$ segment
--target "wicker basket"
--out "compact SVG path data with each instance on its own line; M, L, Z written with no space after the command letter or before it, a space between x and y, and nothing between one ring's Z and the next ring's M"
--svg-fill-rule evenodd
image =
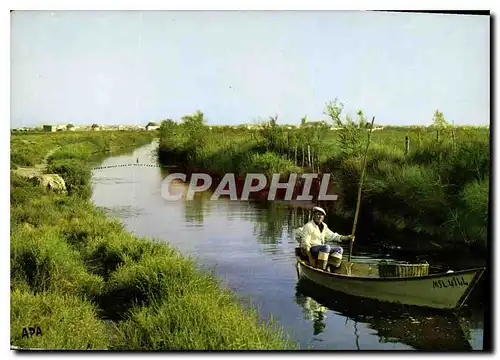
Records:
M379 277L397 277L401 278L408 277L423 276L428 275L429 271L429 263L411 264L392 264L380 262L378 267L379 269Z

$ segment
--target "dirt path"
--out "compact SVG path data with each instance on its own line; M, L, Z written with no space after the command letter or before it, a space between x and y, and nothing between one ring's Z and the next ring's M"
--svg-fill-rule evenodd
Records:
M41 175L45 173L47 166L48 158L56 151L60 148L60 146L56 146L47 153L44 157L41 163L36 165L32 167L19 167L18 169L12 170L14 173L20 176L29 178Z

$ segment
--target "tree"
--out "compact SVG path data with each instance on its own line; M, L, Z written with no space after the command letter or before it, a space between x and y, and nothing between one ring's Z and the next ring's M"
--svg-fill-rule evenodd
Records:
M438 110L435 110L433 117L433 122L431 126L432 127L436 129L436 134L438 143L441 143L442 141L440 134L444 130L451 128L450 124L445 120L443 113ZM454 138L454 133L452 128L452 133Z
M303 115L305 116L301 118L301 124L299 125L304 126L305 126L307 122L307 115Z
M277 147L278 134L277 131L277 123L278 115L274 116L275 117L270 116L268 121L263 122L261 126L261 136L265 139L267 151L276 151Z
M166 119L161 122L159 130L160 132L160 141L163 142L167 141L167 139L171 139L175 135L177 124L171 119Z
M154 122L148 122L148 125L147 123L146 127L151 126L158 126L158 124Z
M91 125L91 128L94 129L99 127L99 125L94 123L94 124Z
M443 113L438 110L435 110L433 117L433 122L431 126L436 128L440 130L450 127L450 125L445 119Z
M329 116L332 121L334 126L340 128L344 127L344 124L341 119L340 116L343 110L344 106L344 104L339 102L337 98L334 99L334 100L327 103L326 106L325 115Z
M363 128L368 129L370 128L371 124L366 118L362 110L358 110L357 114L358 118L358 122L357 124L359 128Z
M67 130L71 129L69 128L74 128L74 125L70 123L66 125Z
M199 109L192 115L186 115L181 118L181 126L184 133L185 138L187 138L188 142L187 146L191 155L194 161L196 158L198 149L199 150L203 147L206 141L206 123L204 119L204 114Z
M342 119L342 112L344 108L344 104L340 102L335 97L335 100L328 102L326 106L325 114L329 116L332 121L334 126L339 129L338 134L338 143L341 148L341 153L344 158L348 157L352 155L356 155L360 153L362 149L364 131L367 121L362 111L358 110L357 114L359 119L355 122L350 115L346 115Z

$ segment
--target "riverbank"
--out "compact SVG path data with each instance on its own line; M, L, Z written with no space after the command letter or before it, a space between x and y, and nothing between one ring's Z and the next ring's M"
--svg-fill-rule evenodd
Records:
M389 247L426 252L433 251L445 253L451 251L465 253L472 251L483 258L487 251L488 220L489 212L489 168L490 163L489 128L451 128L442 129L418 127L397 128L389 127L374 133L369 153L360 215L357 230L357 238L361 242L373 231L405 234L400 241L385 244ZM329 127L304 124L297 128L276 125L273 121L258 128L209 127L204 122L202 112L184 117L180 125L168 120L162 123L158 156L162 164L182 164L182 169L188 172L204 172L216 178L211 188L216 188L224 174L231 173L243 178L248 173L264 173L269 181L272 174L280 173L282 182L287 180L290 173L305 173L332 174L328 194L338 194L338 200L321 203L332 213L345 219L352 224L362 165L362 151L368 132L357 128L332 131ZM253 198L267 198L267 189L262 189ZM313 197L317 199L319 186L316 182L312 188ZM295 188L294 196L301 193L302 183ZM241 178L236 187L242 187Z
M47 159L47 171L62 175L67 187L67 194L49 191L16 174L11 172L11 344L24 348L69 349L178 350L185 349L215 350L274 349L289 349L295 347L274 323L263 323L255 311L245 309L234 295L222 287L213 274L201 273L193 260L184 256L167 244L145 238L138 238L126 232L120 222L108 218L89 201L90 189L90 176L89 161L94 153L128 145L136 146L150 142L153 135L148 132L124 132L108 137L104 133L96 138L79 134L79 144L75 146L75 138L51 137L45 138L24 136L20 138L13 136L11 144L14 164L28 165L27 156L20 156L30 151L17 147L27 142L47 151L57 145L61 147ZM23 328L39 328L42 335L23 336Z

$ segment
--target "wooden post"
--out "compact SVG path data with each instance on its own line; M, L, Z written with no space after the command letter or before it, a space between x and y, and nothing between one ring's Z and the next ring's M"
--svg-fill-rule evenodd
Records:
M314 167L315 163L314 158L314 148L311 153L311 164L312 170L314 173Z
M409 152L410 140L409 136L405 136L405 155L408 155Z
M452 150L455 151L455 133L454 120L452 123Z
M289 132L287 132L287 161L290 157L290 147Z

